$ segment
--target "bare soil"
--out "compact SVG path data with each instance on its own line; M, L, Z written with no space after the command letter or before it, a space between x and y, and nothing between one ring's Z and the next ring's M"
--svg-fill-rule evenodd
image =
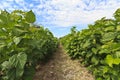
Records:
M85 67L81 65L79 61L75 60L71 60L70 58L65 52L62 47L63 46L60 46L57 51L53 54L53 56L46 64L42 64L41 66L41 64L37 66L37 68L36 73L33 80L95 80L93 76L91 74Z

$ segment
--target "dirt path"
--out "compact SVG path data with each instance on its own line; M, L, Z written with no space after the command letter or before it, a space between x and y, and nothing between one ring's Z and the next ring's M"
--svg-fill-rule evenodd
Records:
M60 46L57 51L58 52L54 53L53 57L49 62L45 64L40 66L40 67L37 71L35 75L34 80L94 80L93 76L85 69L87 68L82 67L78 61L74 60L74 61L70 59L70 57L65 53L64 52L62 47Z

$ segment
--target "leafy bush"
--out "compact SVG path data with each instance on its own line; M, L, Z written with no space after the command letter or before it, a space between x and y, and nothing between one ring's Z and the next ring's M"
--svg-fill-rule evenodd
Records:
M72 58L77 59L75 58L80 59L83 64L88 67L88 68L95 76L96 80L120 80L120 46L120 9L118 9L114 14L115 19L106 19L105 17L101 19L96 21L93 25L88 25L88 29L83 29L83 30L76 33L70 33L75 35L73 36L69 36L72 38L69 38L69 43L67 43L66 50L67 48L67 52ZM64 43L67 41L64 39L62 39Z
M0 80L33 80L32 78L34 74L35 70L35 67L38 61L41 61L45 59L49 56L56 50L57 46L57 40L48 29L44 29L43 27L37 27L34 25L32 24L34 23L36 19L34 14L32 11L24 12L20 10L16 10L10 13L6 11L1 11L0 18Z
M59 39L64 48L66 49L66 48L70 42L71 39L75 36L76 36L77 30L76 31L76 26L73 26L71 29L71 33L62 37L59 38L61 39Z

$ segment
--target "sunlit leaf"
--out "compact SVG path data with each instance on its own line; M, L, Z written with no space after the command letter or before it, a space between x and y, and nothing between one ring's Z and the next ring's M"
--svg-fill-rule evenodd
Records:
M32 10L28 12L27 12L25 17L27 22L31 23L35 22L36 18L35 19L35 15Z

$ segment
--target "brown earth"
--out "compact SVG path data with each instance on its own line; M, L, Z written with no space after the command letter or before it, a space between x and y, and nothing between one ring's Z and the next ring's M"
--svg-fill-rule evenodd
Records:
M39 65L33 80L95 80L94 78L83 65L82 67L80 63L78 62L80 61L75 60L71 60L70 58L65 52L61 46L60 46L57 51L58 52L54 53L52 58L47 63L43 65L44 64L40 65L42 64Z

